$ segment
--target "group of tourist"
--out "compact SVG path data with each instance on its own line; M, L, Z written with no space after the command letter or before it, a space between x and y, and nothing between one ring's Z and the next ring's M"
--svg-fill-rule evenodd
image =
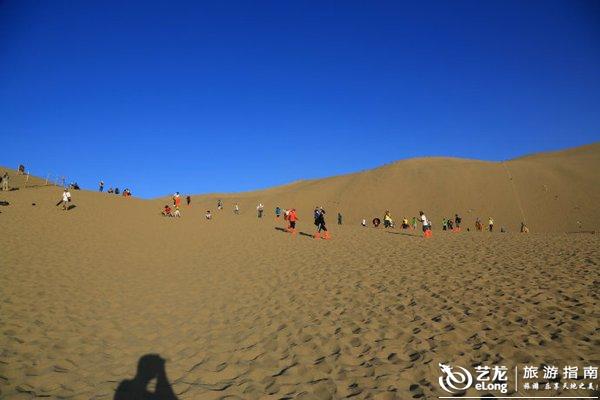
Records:
M395 223L391 216L390 210L386 210L383 218L384 228L395 228ZM409 225L409 220L405 217L403 217L401 227L403 229L408 229L412 227L412 229L417 229L417 217L412 217L412 221ZM373 227L378 227L381 223L381 218L375 217L372 221ZM362 227L367 227L367 222L364 218L361 223Z
M460 231L460 227L462 220L462 218L457 214L455 214L454 220L451 218L443 218L442 223L442 230L447 231L445 230L456 231Z
M161 212L163 216L167 216L180 217L181 215L180 207L181 205L181 196L179 192L175 192L172 197L172 208L168 205L164 205L162 212ZM191 196L187 194L186 198L186 202L187 206L191 206ZM211 219L210 211L207 211L206 218Z
M317 239L319 238L324 239L330 239L331 235L326 226L325 216L326 212L322 206L316 206L314 209L313 216L314 224L316 227L316 231L313 237ZM286 230L294 235L296 232L296 223L299 219L295 208L287 209L283 209L277 205L275 208L275 219L278 220L283 214L283 220L288 223ZM342 224L342 217L340 213L338 213L338 223ZM262 206L262 203L258 205Z
M330 238L325 221L325 209L319 206L314 209L314 225L318 228L315 237ZM287 230L294 234L298 217L295 208L283 210L279 205L275 209L275 217L277 221L283 215L288 224ZM173 208L166 204L161 212L162 216L180 217L181 195L177 192L172 196ZM461 228L462 218L456 213L454 218L442 218L442 231L448 231L459 232ZM432 224L423 211L419 211L419 217L425 237L431 237ZM62 197L57 206L62 204L63 210L68 210L72 197L69 189L65 187ZM10 176L6 170L0 178L0 190L5 191L10 190ZM412 217L411 221L404 217L401 225L402 229L417 229L417 217ZM390 212L386 210L383 217L384 228L394 228L395 224ZM260 201L256 208L258 219L262 218L264 214L264 206ZM483 231L483 223L478 216L475 221L475 231ZM489 216L487 227L488 232L494 232L494 219ZM233 208L234 215L240 215L240 204L235 202ZM524 222L521 222L520 233L529 233L529 229ZM118 187L113 189L111 186L106 193L121 194ZM372 220L373 227L378 227L382 221L377 217ZM208 209L204 215L207 220L212 220L212 212ZM121 193L125 197L131 197L131 191L127 188ZM217 210L223 210L223 201L218 198L217 205ZM99 181L99 191L104 192L104 181ZM79 184L71 183L69 187L79 191ZM342 225L342 214L338 213L337 218L338 225ZM186 195L186 205L191 206L191 196ZM18 173L25 174L25 168L20 164ZM366 228L367 224L366 219L362 219L361 225ZM500 232L506 232L503 226Z
M419 218L413 216L410 222L405 216L402 220L401 229L417 229L417 221L420 220L422 225L425 236L431 236L432 224L422 211L419 214ZM455 214L454 218L442 218L442 230L445 231L460 232L461 229L462 219L458 214ZM383 224L384 228L395 228L395 223L391 216L390 212L386 210L383 217ZM483 224L479 217L475 219L475 231L483 231ZM494 219L489 216L487 229L490 233L494 231ZM376 228L380 225L382 221L379 217L375 217L372 221L372 225ZM528 227L522 221L520 231L522 233L529 233ZM367 219L362 219L361 224L363 227L367 227ZM506 229L501 226L500 232L505 233ZM466 231L471 231L468 227Z
M422 229L425 237L430 237L431 233L432 225L430 220L426 216L423 211L420 211L419 214L420 215L419 219L422 225ZM394 220L392 219L390 211L386 210L383 218L384 228L394 228L395 226ZM417 228L417 217L412 217L412 222L410 225L407 217L403 217L402 221L401 228L405 230L410 228L415 229ZM381 219L377 217L372 220L373 227L377 228L381 223ZM367 227L366 219L363 219L361 223L362 227Z
M108 192L106 193L119 195L120 194L124 197L130 197L132 194L130 189L126 188L121 192L119 188L117 187L114 188L114 190L111 186L107 191ZM98 191L103 193L104 189L104 183L105 182L101 181L99 183L99 187Z
M162 215L168 217L181 217L180 211L178 207L172 208L168 205L165 205L162 212Z
M431 237L432 223L421 210L418 218L413 216L410 221L404 216L400 227L404 230L417 228L418 221L421 222L423 232L425 237ZM323 207L317 206L314 210L314 224L316 228L315 238L329 239L331 236L326 226L325 217L326 212ZM288 225L286 230L292 233L296 232L297 213L295 209L283 209L277 205L275 209L275 219L278 220L283 215ZM181 196L177 191L172 198L173 206L165 205L161 212L162 216L173 217L180 217ZM442 218L442 231L448 231L459 232L461 228L462 218L456 213L453 218ZM69 189L65 187L62 197L57 206L62 205L62 210L68 210L72 197ZM0 187L2 191L10 191L10 176L6 170L0 178ZM395 223L389 210L386 210L383 217L383 228L395 228ZM264 205L260 201L256 208L258 219L264 218ZM483 231L483 223L478 216L475 221L475 231ZM488 217L487 229L490 233L494 231L494 218ZM233 206L234 215L240 215L240 204L236 202ZM524 222L521 222L520 233L529 233L529 229ZM376 217L372 221L373 227L378 227L381 223L381 219ZM122 190L122 196L127 197L132 196L129 188ZM121 194L119 188L111 188L106 193ZM208 209L205 214L205 220L212 220L212 212ZM223 210L223 201L218 198L217 207L219 211ZM337 217L338 225L342 225L342 214L338 212ZM99 191L104 192L104 181L99 181ZM79 191L79 184L71 183L69 187ZM186 205L191 206L191 196L186 195ZM367 227L366 219L362 219L361 226ZM24 174L24 166L18 172ZM500 232L506 232L505 228L501 227Z
M475 223L475 227L476 231L482 231L483 229L483 224L479 217L477 217ZM488 222L488 230L489 232L493 232L494 224L494 219L491 217L489 217ZM502 228L501 231L504 231L504 228ZM522 221L522 226L524 226L524 224Z
M317 238L330 239L330 234L326 226L325 217L326 212L322 206L316 206L313 213L314 223L317 230L313 237ZM432 225L431 220L427 218L424 212L420 210L419 219L412 217L411 224L405 216L402 220L401 228L405 230L411 228L416 229L418 220L420 220L424 237L432 237ZM286 231L296 234L296 223L299 219L295 208L282 210L278 205L275 209L275 219L278 220L283 213L284 219L288 224ZM173 217L181 217L181 195L177 191L172 197L172 207L166 204L161 212L162 216ZM459 232L461 228L462 219L457 213L453 218L442 218L442 231L448 231ZM69 210L69 204L72 200L71 193L65 188L61 200L57 205L62 205L63 210ZM383 218L384 228L394 228L395 226L389 210L386 210ZM256 208L258 218L262 218L264 213L264 205L260 202ZM8 175L6 172L2 177L2 190L7 190L8 184ZM475 220L475 227L476 231L483 231L483 225L479 217ZM488 220L488 231L493 232L494 224L494 220L491 216ZM234 214L239 216L240 212L239 203L235 202L233 210ZM522 221L520 231L522 233L529 233L528 227ZM382 221L378 218L374 218L372 222L374 227L378 227ZM212 213L208 209L205 214L205 220L212 220ZM219 199L217 202L217 210L223 210L223 202ZM340 226L342 223L342 214L338 212L337 219ZM187 206L191 206L191 196L187 195L186 199ZM122 196L131 196L129 189L125 189ZM361 223L363 227L367 226L365 218ZM503 227L500 232L506 232ZM103 182L101 182L101 189L103 186Z
M423 211L419 211L419 217L413 216L410 220L406 217L402 217L402 222L400 226L403 230L411 229L415 230L420 222L424 237L432 237L432 222L427 217ZM315 238L329 239L331 237L326 225L325 218L326 213L323 207L316 206L313 213L314 224L316 228ZM282 215L287 224L286 230L292 233L296 233L296 222L299 220L296 209L282 209L279 205L274 208L275 219L279 220ZM461 232L462 218L457 212L453 218L443 218L441 225L443 231ZM161 213L165 216L180 217L180 213L181 197L178 191L173 196L173 207L165 205ZM373 226L377 228L381 223L383 218L383 225L385 229L397 227L390 211L386 210L382 219L377 217L372 220ZM260 202L256 205L257 218L262 219L264 215L264 204ZM478 217L475 222L475 231L483 231L483 224ZM494 220L491 216L488 220L488 226L487 231L494 232ZM240 215L240 205L236 201L233 205L233 211L234 215ZM525 233L529 233L529 228L522 222L520 232ZM217 199L217 210L223 210L223 200ZM212 213L208 209L205 214L205 220L212 220ZM337 218L338 225L342 225L343 217L338 211ZM188 207L191 203L191 198L188 194L186 200ZM362 219L361 226L367 227L366 219ZM500 232L507 232L503 227ZM468 227L466 231L471 231Z
M177 192L172 195L172 206L168 205L164 206L161 212L162 216L173 217L181 217L181 203L182 199L180 194L181 193ZM212 213L210 210L206 210L205 217L206 220L212 220ZM217 209L222 211L223 207L223 202L219 199L217 202ZM191 207L191 196L187 194L186 198L186 205ZM236 203L234 206L234 213L239 215L239 204Z

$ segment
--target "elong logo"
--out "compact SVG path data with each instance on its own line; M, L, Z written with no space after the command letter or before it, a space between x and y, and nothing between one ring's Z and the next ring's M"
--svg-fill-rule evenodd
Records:
M461 370L459 371L453 371L453 367L445 364L439 363L439 366L443 374L443 375L439 377L439 383L443 390L449 393L454 393L462 391L470 388L473 382L473 377L469 371L462 367L455 367Z

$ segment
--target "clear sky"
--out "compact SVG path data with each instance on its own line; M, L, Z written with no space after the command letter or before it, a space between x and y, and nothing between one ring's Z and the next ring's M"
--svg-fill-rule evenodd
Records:
M554 150L600 140L600 1L565 0L491 1L333 1L54 1L0 0L0 164L14 168L23 162L34 175L59 174L93 189L102 178L107 186L130 187L135 195L150 197L174 192L198 193L251 190L294 181L362 170L403 158L438 155L500 160L538 151Z

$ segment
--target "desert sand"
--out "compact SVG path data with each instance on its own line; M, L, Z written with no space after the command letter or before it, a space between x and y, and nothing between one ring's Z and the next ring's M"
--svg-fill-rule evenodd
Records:
M66 212L55 206L62 190L32 177L27 188L11 169L13 192L0 192L0 198L11 204L0 208L0 399L37 398L112 399L121 381L134 378L139 358L149 353L163 356L168 379L178 399L334 399L352 397L359 399L434 399L445 395L438 383L440 362L470 367L476 365L594 365L600 365L599 242L597 231L600 224L599 144L557 153L536 155L502 163L440 158L407 160L367 172L314 181L305 181L260 192L193 196L192 207L182 206L182 218L161 218L159 209L168 199L143 200L87 191L72 191L74 208ZM423 239L419 231L360 227L360 219L380 216L388 208L396 220L424 209L435 223L433 238ZM506 225L508 232L440 232L441 217L461 213L465 228L477 217L493 216L498 227ZM313 240L312 206L324 205L333 240ZM275 221L272 210L276 206L297 208L300 216L297 236L282 231L283 221ZM592 390L559 390L550 394L597 396ZM517 233L523 214L533 233L527 235ZM255 207L259 200L266 206L265 218L256 218ZM334 225L337 211L344 213L344 226ZM487 393L470 389L460 395L477 396ZM223 198L225 210L216 211L216 198ZM242 215L233 215L232 206L239 201ZM203 219L206 209L213 210L213 221ZM509 388L509 395L531 395Z

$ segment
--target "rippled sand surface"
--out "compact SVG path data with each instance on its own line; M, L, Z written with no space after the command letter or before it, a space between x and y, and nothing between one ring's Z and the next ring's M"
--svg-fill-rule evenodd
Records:
M512 234L463 232L455 234L435 231L432 239L423 239L419 232L332 225L333 240L313 240L310 215L302 215L297 236L278 230L283 225L269 216L259 221L251 212L236 217L229 211L216 212L214 221L203 220L204 208L184 208L182 219L161 218L153 205L134 199L101 198L96 193L76 193L75 209L64 213L51 204L59 192L53 188L40 188L7 194L12 205L1 208L0 273L0 398L25 400L37 396L80 399L112 399L120 382L134 377L139 358L147 354L158 354L166 360L166 375L178 399L346 398L431 399L444 395L438 386L439 362L466 366L504 364L599 365L600 355L598 270L600 241L597 234ZM571 395L592 395L586 390L562 392ZM469 389L466 395L483 394Z

